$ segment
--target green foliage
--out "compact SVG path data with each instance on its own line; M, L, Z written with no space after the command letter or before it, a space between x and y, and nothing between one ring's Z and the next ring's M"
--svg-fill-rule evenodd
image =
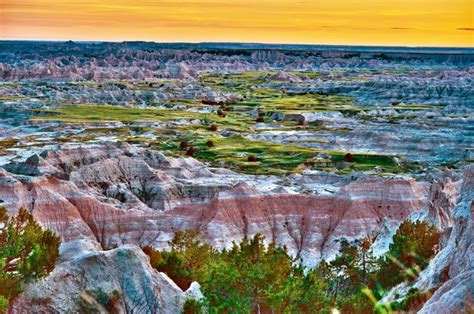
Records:
M346 241L342 241L339 255L330 263L322 262L318 267L319 272L325 276L326 281L329 282L331 294L335 303L342 312L361 313L372 311L373 306L384 309L385 305L380 306L377 302L388 290L405 280L411 281L415 279L420 271L425 268L434 254L433 249L439 241L440 233L432 226L424 222L412 222L407 220L401 224L395 235L387 253L381 258L375 259L369 250L371 242L365 239L356 245L351 245ZM374 304L367 303L367 297L372 300Z
M401 225L394 238L394 242L385 256L378 259L372 256L370 249L371 243L367 238L353 244L345 240L341 241L340 254L330 262L322 261L316 269L306 270L287 253L286 248L279 247L273 242L266 245L263 236L257 234L251 239L245 238L239 243L234 243L231 248L218 251L206 244L202 244L196 232L178 232L171 242L169 251L156 251L149 247L144 248L153 267L168 274L182 289L187 289L193 280L200 283L205 298L198 303L191 301L186 306L186 313L200 313L204 307L208 313L291 313L330 312L334 307L343 313L369 313L374 311L389 312L390 306L378 304L377 300L381 298L386 291L406 278L406 268L392 262L393 257L410 268L424 268L433 254L432 249L439 239L439 233L432 227L425 223L414 223L407 221ZM402 305L393 304L394 309L412 309L421 304L423 297L422 293L410 293Z
M238 246L235 242L231 249L222 252L222 257L218 262L211 265L209 275L203 283L203 292L208 297L213 309L217 312L227 311L231 310L246 313L258 310L263 311L272 309L278 311L284 308L287 303L291 303L290 297L293 291L294 280L298 280L302 275L295 272L292 266L292 261L284 249L276 247L273 243L265 247L262 236L256 235L252 240L244 239ZM282 295L284 289L288 293Z
M402 311L417 312L423 305L432 295L432 291L422 292L415 288L411 288L403 300L399 301L392 302L389 306L392 311Z
M325 284L322 278L314 271L305 275L302 266L297 266L284 248L277 247L275 242L265 246L263 236L257 235L251 239L243 239L239 244L235 243L229 250L215 251L210 246L199 243L197 232L178 232L175 237L170 243L171 250L167 252L163 251L159 252L147 247L143 249L150 257L151 264L158 270L167 273L181 288L186 289L192 281L198 281L205 298L200 303L208 308L210 313L223 313L276 312L306 313L311 310L329 310L329 303L325 293ZM194 305L188 304L189 308L198 309Z
M8 298L7 300L4 296L0 296L0 313L6 313L8 306Z
M187 298L183 306L182 314L199 314L203 312L202 308L202 304L198 301L192 298Z
M351 245L348 241L344 240L341 242L340 253L336 258L329 263L322 261L316 271L322 274L329 285L332 302L340 310L344 313L365 313L373 311L373 304L370 303L362 290L368 286L371 274L376 270L377 265L377 261L370 252L370 241L366 238L356 245Z
M198 233L193 231L177 232L173 240L169 242L171 251L156 251L149 247L144 247L143 250L150 258L151 265L159 271L165 273L174 280L179 287L184 290L188 289L191 283L196 280L200 281L204 278L204 274L207 266L215 254L215 252L208 244L204 244L199 241Z
M0 295L2 298L0 304L3 304L5 300L9 300L21 292L23 284L29 281L43 277L53 270L58 253L58 249L60 242L59 238L51 230L43 230L30 213L24 208L20 209L17 215L12 217L8 216L5 208L0 207Z
M411 281L417 278L419 272L427 266L429 261L435 255L434 248L439 243L440 233L435 228L425 222L412 222L407 220L401 224L393 238L393 242L390 246L389 250L380 263L381 273L376 275L376 282L379 288L387 289L396 285L406 280ZM391 274L389 277L385 274Z

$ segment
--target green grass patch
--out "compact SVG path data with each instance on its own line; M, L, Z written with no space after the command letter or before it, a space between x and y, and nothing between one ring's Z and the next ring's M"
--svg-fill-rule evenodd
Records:
M413 110L413 111L430 110L436 110L441 108L439 106L435 106L419 104L400 104L392 107L396 110L398 111Z
M69 105L55 109L44 109L34 110L39 114L31 120L36 120L57 121L67 123L95 123L118 122L128 123L137 122L150 122L169 121L183 119L209 119L210 114L195 112L184 110L178 110L158 108L149 108L143 109L105 105L82 104L80 105ZM214 120L219 121L220 117L214 117Z
M321 77L321 75L319 72L301 71L288 71L290 74L298 76L305 79L305 78L310 79L315 79Z
M357 170L361 171L366 170L370 170L376 167L396 173L399 166L395 160L395 156L387 155L371 154L357 153L353 153L350 162L352 170ZM347 160L346 154L341 152L342 153L333 153L331 158L332 162L341 162Z
M195 147L197 151L194 155L194 157L201 160L210 162L213 166L220 167L226 167L239 172L251 174L280 174L297 171L299 166L318 152L312 149L298 146L273 144L265 142L250 140L239 136L229 137L215 137L194 139L191 135L179 138L176 142L170 143L162 143L161 147L166 150L177 152L182 151L179 147L180 141L187 141L189 145ZM257 157L258 161L252 162L247 161L249 156L253 156ZM215 145L209 148L206 143L210 139Z
M193 157L203 161L209 162L212 166L229 168L235 171L250 174L281 174L299 172L306 168L349 174L353 171L369 171L377 167L385 172L396 173L403 171L403 167L398 165L394 156L358 153L354 153L350 162L345 161L347 152L339 151L326 151L295 145L272 144L267 142L250 140L240 136L226 137L214 137L196 133L189 134L178 136L173 140L161 141L157 148L170 152L175 155L185 155L185 150L179 148L179 143L184 141L197 150ZM313 158L320 153L328 155L329 159L317 159ZM247 161L249 156L256 156L259 161L253 162ZM209 139L215 145L209 148L206 144Z

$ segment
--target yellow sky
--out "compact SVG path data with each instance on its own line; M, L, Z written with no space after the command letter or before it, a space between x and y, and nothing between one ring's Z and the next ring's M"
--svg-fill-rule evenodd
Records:
M474 0L468 0L250 0L70 0L0 0L0 38L5 39L108 40L112 41L139 40L174 42L178 41L189 42L212 41L332 44L434 46L474 46Z

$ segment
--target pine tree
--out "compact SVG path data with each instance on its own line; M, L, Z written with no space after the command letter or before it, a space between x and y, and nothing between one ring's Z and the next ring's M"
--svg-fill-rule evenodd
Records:
M26 209L21 208L15 216L9 217L5 208L0 207L0 295L3 299L0 302L4 307L8 300L9 300L21 292L24 284L28 282L45 276L52 271L59 253L58 251L60 240L52 231L43 229Z

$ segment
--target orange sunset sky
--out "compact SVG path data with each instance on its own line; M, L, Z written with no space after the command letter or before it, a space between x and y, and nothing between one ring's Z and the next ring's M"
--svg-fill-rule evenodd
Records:
M0 0L0 39L104 40L111 41L138 40L169 42L190 42L213 41L238 42L289 43L368 45L449 46L460 46L473 47L474 27L473 22L474 0L256 0L182 0L103 0Z

